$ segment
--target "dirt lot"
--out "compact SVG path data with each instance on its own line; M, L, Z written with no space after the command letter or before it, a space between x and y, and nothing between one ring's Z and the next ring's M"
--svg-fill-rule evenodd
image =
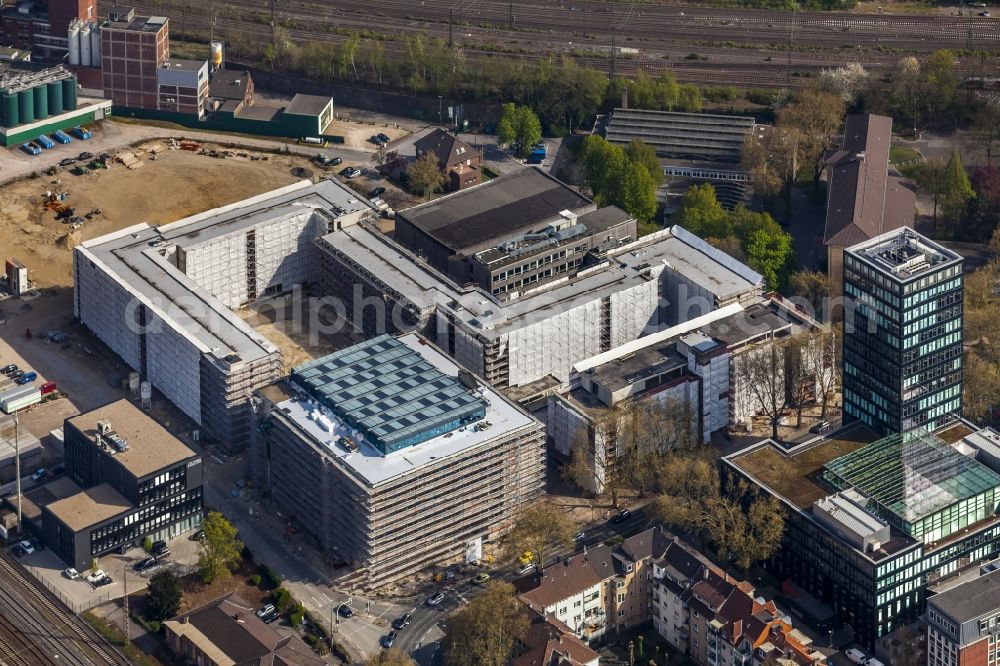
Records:
M0 244L6 256L16 257L28 266L30 279L40 288L71 285L71 248L76 243L141 222L164 223L282 186L298 180L290 171L295 167L312 168L303 157L269 155L266 162L237 157L220 159L181 150L166 150L153 161L140 153L142 167L131 170L116 162L109 170L96 170L82 176L72 175L67 168L59 168L56 175L24 180L5 187L0 192ZM81 214L99 208L104 213L84 222L82 228L74 232L50 211L43 208L42 199L46 191L69 193L64 202Z
M391 124L360 120L352 121L341 118L341 120L334 119L327 128L324 134L344 137L343 146L354 148L372 148L373 144L368 141L373 134L384 133L394 141L411 133L407 130L395 127Z

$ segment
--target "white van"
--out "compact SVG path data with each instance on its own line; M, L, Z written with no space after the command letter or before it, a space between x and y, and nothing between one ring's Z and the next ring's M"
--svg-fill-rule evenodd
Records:
M877 658L871 657L873 658L868 659L866 663L866 666L884 666L883 663L876 659Z
M859 649L855 648L850 648L844 654L854 663L865 666L869 663L867 655Z

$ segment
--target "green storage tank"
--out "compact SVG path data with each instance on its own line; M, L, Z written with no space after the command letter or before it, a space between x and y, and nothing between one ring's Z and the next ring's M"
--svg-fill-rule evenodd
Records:
M34 94L31 88L18 92L19 104L19 113L21 124L33 123L35 119L34 102Z
M62 80L63 101L64 105L63 107L65 111L72 111L77 109L77 94L76 79L72 77Z
M50 114L57 115L63 112L63 90L61 80L47 83L48 105Z
M33 93L35 113L36 119L42 119L46 118L50 115L49 110L48 102L47 85L41 84L36 86L32 89Z
M18 95L15 93L7 93L5 92L2 97L2 103L0 103L0 114L2 114L2 123L4 127L14 127L20 124L19 107Z

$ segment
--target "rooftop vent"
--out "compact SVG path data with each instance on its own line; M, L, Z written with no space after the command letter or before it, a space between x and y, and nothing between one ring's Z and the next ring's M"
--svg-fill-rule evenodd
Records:
M103 436L109 434L113 432L110 420L99 420L96 425L98 434Z

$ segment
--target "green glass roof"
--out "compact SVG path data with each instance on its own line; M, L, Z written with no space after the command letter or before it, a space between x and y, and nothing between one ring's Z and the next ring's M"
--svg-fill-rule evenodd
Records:
M392 336L383 335L296 367L292 373L292 380L327 407L352 428L359 430L385 454L432 438L484 417L486 406L485 400L454 377L445 374L433 366L419 353Z
M975 496L1000 485L1000 476L974 459L962 454L934 435L921 428L906 433L887 436L851 453L835 458L824 466L836 485L843 487L854 487L905 522L912 524L962 500Z

